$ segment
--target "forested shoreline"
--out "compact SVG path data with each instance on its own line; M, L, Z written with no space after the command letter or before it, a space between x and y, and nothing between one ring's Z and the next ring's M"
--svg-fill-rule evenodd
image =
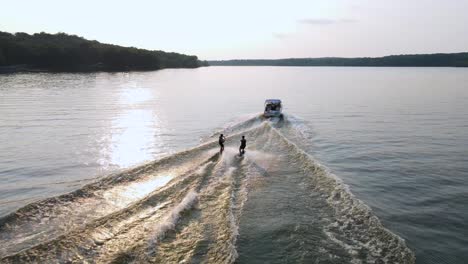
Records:
M116 71L155 70L167 68L193 68L210 65L217 66L336 66L391 67L468 67L468 52L458 53L450 53L403 55L395 55L380 57L341 58L337 57L312 58L260 59L226 60L200 61L197 57L173 52L155 51L102 43L74 35L69 35L64 33L50 34L42 32L34 34L18 33L14 34L0 31L0 73L24 71L78 72L105 71Z
M395 55L371 58L372 57L350 58L329 57L323 58L298 58L276 59L256 59L234 60L226 60L208 61L209 65L216 66L350 66L373 67L468 67L468 52L462 53L450 53L428 54L404 55Z
M0 31L0 72L37 71L66 72L109 71L154 70L169 68L194 68L202 66L208 66L206 62L198 60L197 56L192 56L171 52L157 51L153 51L131 47L124 47L110 44L106 44L93 40L88 40L75 35L69 35L64 33L50 34L42 32L30 35L26 33L17 33L13 34Z

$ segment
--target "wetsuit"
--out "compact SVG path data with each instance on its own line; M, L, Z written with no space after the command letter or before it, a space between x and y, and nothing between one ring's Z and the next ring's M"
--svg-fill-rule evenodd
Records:
M225 140L224 136L220 136L219 138L220 152L223 152L224 148L224 144Z
M241 138L241 143L239 151L240 155L244 154L245 152L246 145L246 141L244 137L242 140Z

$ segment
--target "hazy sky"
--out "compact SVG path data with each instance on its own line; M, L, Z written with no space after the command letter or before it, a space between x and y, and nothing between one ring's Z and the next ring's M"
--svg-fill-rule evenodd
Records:
M220 1L206 1L202 0L182 1L175 0L159 1L130 0L125 1L83 0L77 1L55 0L0 0L0 31L34 33L43 31L52 33L64 32L107 43L150 49L156 49L197 55L201 59L260 58L307 57L341 56L345 57L368 56L379 56L395 54L449 52L468 51L468 0L308 0L258 1L252 0Z

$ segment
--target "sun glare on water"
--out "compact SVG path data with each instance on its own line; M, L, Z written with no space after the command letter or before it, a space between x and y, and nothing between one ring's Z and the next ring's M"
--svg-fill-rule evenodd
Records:
M152 110L136 109L134 110L129 110L121 114L113 123L114 132L112 135L112 143L110 157L111 164L115 164L121 167L128 167L136 164L144 160L149 160L152 158L151 147L155 142L154 134L154 130L156 119Z
M152 178L134 182L128 185L124 186L119 186L111 189L103 194L103 197L108 201L116 206L120 207L124 207L133 202L141 199L148 195L152 192L164 186L172 179L173 179L174 175L167 174L169 175L161 175L152 177Z
M120 101L122 104L133 105L143 103L150 100L154 97L152 91L146 88L129 88L131 89L126 89L121 92L120 97Z
M118 98L121 110L113 119L110 124L110 128L105 140L107 145L102 151L103 158L101 162L103 166L117 166L121 168L126 168L154 158L154 147L158 140L157 136L160 123L153 106L155 96L153 91L149 88L127 87L120 91Z

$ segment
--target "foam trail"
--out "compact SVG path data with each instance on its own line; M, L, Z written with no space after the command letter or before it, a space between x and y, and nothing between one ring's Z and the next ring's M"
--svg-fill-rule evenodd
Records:
M346 184L335 175L329 172L324 166L320 164L295 144L282 135L280 131L269 125L268 126L290 149L293 154L303 162L302 169L311 176L317 188L325 192L328 196L327 201L335 210L337 221L324 228L324 232L328 234L333 240L340 240L335 236L330 236L329 230L337 228L343 230L356 225L360 228L355 228L351 234L340 232L342 241L339 243L346 248L354 255L356 251L355 248L377 249L373 253L377 253L383 247L382 243L388 243L387 248L387 255L383 256L376 255L387 263L393 263L399 259L393 256L401 254L405 263L412 263L416 260L412 251L407 248L403 239L391 232L383 226L378 218L372 214L372 210L365 204L353 195ZM376 261L375 257L371 255L366 259L370 262ZM354 248L343 241L353 241L355 245ZM367 225L367 229L362 229L363 224Z
M310 133L306 125L296 118L287 115L273 122L256 115L240 122L230 125L220 132L228 135L224 153L218 154L217 134L196 147L114 174L82 187L74 192L31 204L0 220L0 263L92 262L151 263L224 263L257 261L270 262L280 259L286 262L359 263L414 263L414 255L402 239L385 228L369 207L354 196L345 184L300 147L307 146ZM238 158L238 144L242 134L248 138L247 155Z
M196 202L199 194L192 190L190 190L181 202L171 210L167 216L157 224L152 232L150 243L150 248L154 247L158 240L162 239L165 235L167 231L174 229L176 225L181 213L186 210L190 209Z
M216 138L222 133L226 136L227 135L228 136L234 133L235 134L252 129L253 128L262 124L265 120L265 119L262 114L256 113L254 114L247 115L245 116L240 118L233 122L226 124L223 128L218 130L213 133L208 137L204 138L202 138L201 142L206 142Z

